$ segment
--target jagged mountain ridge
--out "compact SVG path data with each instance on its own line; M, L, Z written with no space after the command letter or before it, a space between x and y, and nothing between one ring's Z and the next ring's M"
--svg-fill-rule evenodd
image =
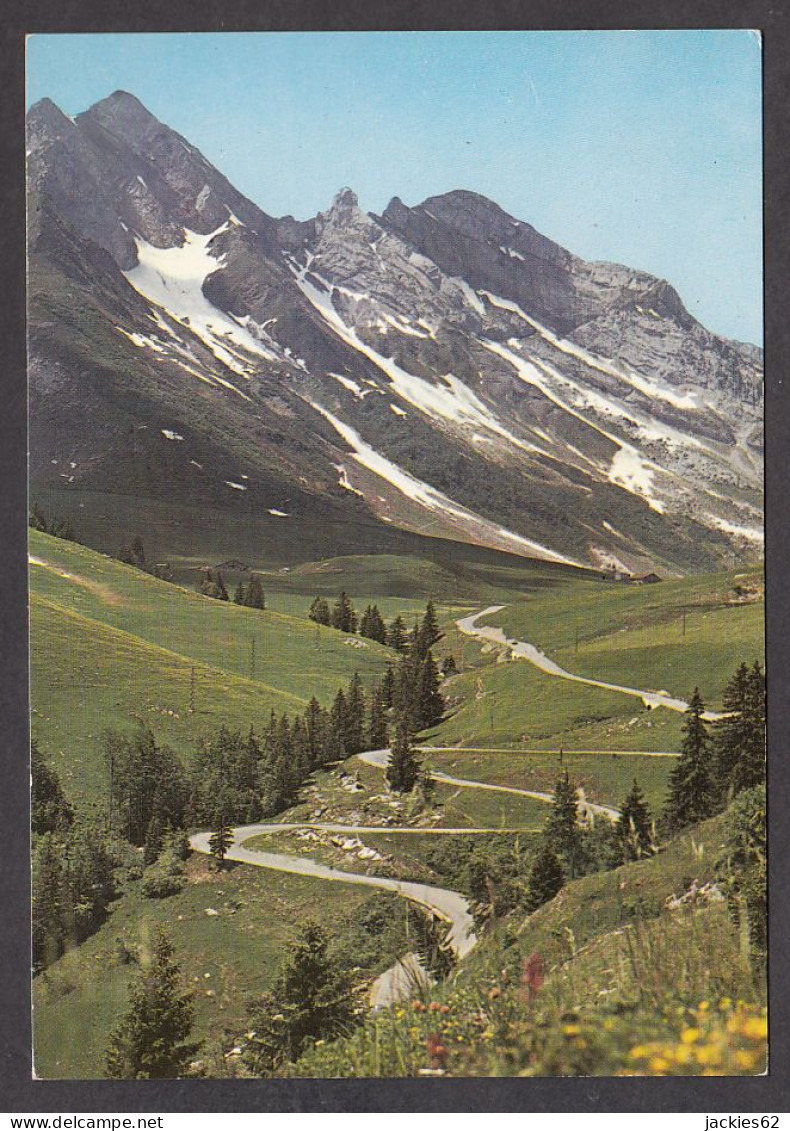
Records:
M349 189L313 220L274 219L242 196L191 144L152 116L133 96L118 92L72 120L46 100L28 115L31 445L31 482L67 493L88 488L207 503L272 516L272 526L330 515L349 530L400 528L472 541L514 552L587 564L686 571L735 560L758 547L761 527L762 351L715 337L690 316L670 284L619 265L586 263L478 195L458 190L409 209L396 197L380 216L364 213Z

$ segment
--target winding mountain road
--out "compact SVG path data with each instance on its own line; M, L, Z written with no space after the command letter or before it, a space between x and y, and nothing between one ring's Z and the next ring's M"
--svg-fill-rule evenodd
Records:
M504 609L505 605L493 605L481 611L460 619L456 623L459 631L467 635L508 648L514 658L526 660L545 673L559 678L637 697L649 708L663 707L682 713L688 709L688 703L663 691L649 691L611 683L571 673L549 658L533 644L508 638L501 628L492 626L479 626L475 623L482 617L492 615ZM707 721L713 721L722 717L720 712L706 711L702 717Z
M460 787L507 793L522 796L545 803L551 803L554 795L547 792L533 791L515 787L482 782L472 779L458 778L431 768L431 776L438 782ZM589 802L580 794L579 802L583 817L588 814L604 816L613 821L619 817L619 809ZM389 749L364 752L356 756L361 762L386 770L389 755Z
M468 901L461 893L431 885L346 871L326 865L309 858L245 848L245 843L253 837L301 829L356 835L368 833L402 833L426 835L479 835L496 830L369 826L307 821L295 822L260 823L236 828L226 856L231 860L280 871L344 883L357 884L393 892L418 904L449 924L448 942L459 959L469 953L477 941ZM464 634L508 648L513 658L524 659L549 675L640 698L651 709L662 706L678 712L685 712L689 704L664 692L647 691L581 676L568 672L529 642L510 640L499 626L478 626L477 620L502 610L506 606L494 605L457 621L458 628ZM403 957L375 980L371 988L370 1001L373 1006L386 1006L408 995L417 981L430 982L430 977L414 954ZM454 786L513 794L548 803L553 799L549 793L455 777L440 771L431 771L438 782ZM615 821L620 813L614 807L591 803L579 793L581 814L600 815ZM363 763L385 770L390 756L389 748L358 754ZM209 854L210 832L200 832L189 837L193 851ZM706 712L704 718L711 721L722 716L718 712Z
M450 925L447 940L458 958L464 957L475 946L477 939L467 899L455 891L425 884L344 871L306 858L245 848L244 843L253 837L274 832L308 827L340 829L349 834L365 831L387 832L404 831L378 827L367 830L363 827L343 825L324 826L297 824L268 824L262 823L235 828L233 841L226 854L227 859L266 868L333 881L367 886L393 892L420 905ZM416 981L431 981L415 955L406 955L376 979L371 988L369 1001L375 1007L386 1006L407 996ZM189 838L190 847L197 852L209 854L210 831L195 833Z

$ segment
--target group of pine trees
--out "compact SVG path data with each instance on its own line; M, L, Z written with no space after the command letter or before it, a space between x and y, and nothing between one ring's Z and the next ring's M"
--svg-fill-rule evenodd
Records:
M708 726L704 718L705 707L698 688L693 693L684 720L682 749L670 772L668 796L659 824L669 834L720 813L736 799L747 797L752 810L765 817L759 800L765 777L765 675L757 661L750 667L743 662L723 692L723 715ZM656 852L656 823L636 780L621 806L617 822L597 822L586 828L580 824L577 791L566 774L557 781L551 810L528 881L528 906L533 910L557 894L567 879L637 859ZM761 879L753 884L758 895L749 890L749 896L758 909L750 921L750 930L760 936ZM761 875L757 866L752 867L755 874Z
M265 596L259 575L251 574L247 583L240 579L236 586L233 597L233 602L238 605L262 610L266 608ZM229 595L222 572L206 566L201 570L201 574L197 584L198 591L201 595L221 601L230 601Z
M38 502L33 502L29 515L28 523L29 527L67 541L78 542L71 519L67 517L56 517L48 518L43 511Z
M32 944L34 968L41 969L52 963L68 948L86 939L106 918L109 904L116 894L115 875L116 861L101 829L92 821L77 818L64 797L58 777L47 764L34 741L31 752L31 796L33 847L32 872Z
M143 850L144 894L157 898L174 892L183 882L183 862L187 853L185 828L207 826L212 830L211 852L221 861L232 841L233 827L272 816L295 802L301 784L319 767L371 749L387 747L391 729L395 734L388 778L392 789L410 793L420 777L420 765L412 744L413 733L440 720L444 704L439 688L440 677L430 649L440 636L432 608L416 627L410 648L367 693L357 672L346 688L340 688L328 710L313 697L304 712L295 716L272 714L261 733L235 731L222 726L213 737L200 743L186 768L172 749L157 741L151 729L142 725L131 735L108 731L102 737L103 757L109 784L109 805L104 828L75 821L55 775L34 747L34 828L37 838L34 878L36 962L44 966L74 941L85 937L101 923L114 892L113 870L117 863L112 845L118 838Z
M368 604L363 614L359 615L347 593L343 590L331 606L325 597L319 596L314 599L309 610L309 618L319 624L337 629L348 634L356 634L389 647L398 652L405 653L413 649L417 638L426 622L433 626L438 625L433 601L428 601L423 621L415 624L410 632L403 618L398 613L388 625L376 604ZM437 628L436 640L440 639Z
M724 690L722 700L724 709L720 718L708 725L705 720L705 706L698 688L694 691L685 716L681 754L672 769L663 820L668 829L677 830L721 812L739 793L764 783L766 768L766 695L764 670L756 661L751 667L742 663Z

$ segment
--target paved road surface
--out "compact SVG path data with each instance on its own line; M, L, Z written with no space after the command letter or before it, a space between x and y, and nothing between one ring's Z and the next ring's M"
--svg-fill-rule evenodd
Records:
M507 606L494 605L472 615L459 619L456 623L461 633L507 647L514 658L525 659L547 674L561 678L640 698L648 708L664 707L682 713L688 709L688 703L663 691L655 692L610 683L570 673L548 657L535 646L529 643L508 638L501 628L492 626L478 626L475 622L482 617L492 615ZM703 716L704 720L711 721L722 717L720 712L706 711Z
M518 795L546 803L552 803L553 793L534 791L514 787L482 782L476 780L459 778L431 769L431 775L436 781L461 787L501 792ZM619 817L619 810L613 807L589 802L581 795L579 799L583 815L585 810L594 815L600 815L614 821ZM390 752L387 748L382 750L364 752L356 756L363 762L386 770Z

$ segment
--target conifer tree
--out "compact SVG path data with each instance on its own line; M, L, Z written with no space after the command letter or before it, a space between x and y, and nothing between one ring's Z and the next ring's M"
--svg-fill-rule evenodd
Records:
M426 606L426 610L420 626L421 648L426 652L430 649L441 639L441 635L433 601L429 600Z
M161 853L164 842L164 831L162 821L156 807L147 827L144 847L143 860L145 867L149 866L155 862Z
M367 732L367 748L373 750L382 749L388 745L388 730L386 710L384 706L381 686L376 685L371 689L369 708L369 718Z
M330 714L330 723L333 740L342 752L341 757L347 756L346 744L348 732L346 696L341 687L337 693L333 702Z
M131 988L128 1010L111 1036L106 1056L106 1073L112 1079L157 1079L180 1078L187 1075L190 1063L200 1048L200 1043L188 1041L192 1029L194 1013L191 996L180 991L181 972L173 956L173 946L161 927L155 935L151 960L141 967L136 983Z
M669 792L663 817L670 828L679 829L705 819L713 814L717 803L709 736L703 717L705 707L698 688L695 689L684 717L682 749L672 768L669 779Z
M634 780L632 787L623 803L616 825L616 831L625 861L634 860L652 853L654 849L650 811L644 796L636 780Z
M223 576L221 572L217 571L215 584L217 593L217 599L224 601L228 601L229 599L228 593L225 585Z
M391 709L394 703L396 678L394 666L390 663L387 667L382 680L381 691L382 704L386 710Z
M385 644L387 639L387 631L386 626L377 605L373 604L366 607L359 624L359 632L361 636L368 638L380 643Z
M309 614L309 618L320 625L330 626L332 618L328 603L325 598L318 596L313 601L310 607Z
M234 591L233 601L236 605L243 606L245 603L245 588L242 580L240 578Z
M31 828L34 835L65 830L73 822L73 812L66 800L57 774L49 766L41 753L35 740L31 741Z
M558 857L549 845L544 843L538 851L530 870L528 882L527 907L528 911L533 912L552 899L563 887L565 879L561 863Z
M131 551L134 565L141 569L145 569L146 565L146 557L142 540L139 535L134 538L132 544Z
M723 805L736 794L761 783L765 777L765 675L756 661L751 668L742 663L725 689L723 695L724 717L717 721L713 728L714 768L719 801Z
M420 767L420 762L413 749L407 720L403 716L397 723L394 740L391 747L391 751L386 775L389 786L394 792L407 793L412 791L417 780Z
M313 696L310 700L305 715L305 719L308 749L311 769L315 769L321 763L324 745L326 740L325 732L326 726L324 713L317 699Z
M582 875L584 866L584 846L578 819L578 800L576 787L570 780L566 770L556 783L550 812L544 825L543 840L560 858L568 875L572 878Z
M41 968L49 965L64 952L64 894L65 878L63 864L63 846L56 836L46 831L37 841L33 855L32 870L32 946L34 967Z
M438 668L429 649L421 665L417 693L419 707L418 712L418 729L436 725L441 721L445 706L444 699L439 689L441 681Z
M249 1068L257 1074L268 1073L285 1060L296 1061L309 1040L330 1040L350 1031L354 1017L354 1005L350 981L337 960L329 954L326 934L317 924L307 923L291 949L291 954L275 983L272 992L264 995L252 1008L250 1014L250 1035L245 1051L245 1060Z
M248 585L245 592L245 606L261 610L265 609L265 597L260 578L257 574L252 574Z
M407 650L408 642L408 636L403 618L398 614L391 623L387 632L387 645L396 651L402 653Z
M354 615L352 603L346 592L342 591L339 595L333 607L331 615L331 626L345 633L352 633L354 630Z
M358 754L364 747L365 712L366 706L362 682L358 672L355 672L349 686L346 698L345 733L345 745L348 755Z
M224 860L228 851L233 844L234 832L227 822L225 806L219 803L216 810L213 825L213 829L209 841L209 852L221 864Z

